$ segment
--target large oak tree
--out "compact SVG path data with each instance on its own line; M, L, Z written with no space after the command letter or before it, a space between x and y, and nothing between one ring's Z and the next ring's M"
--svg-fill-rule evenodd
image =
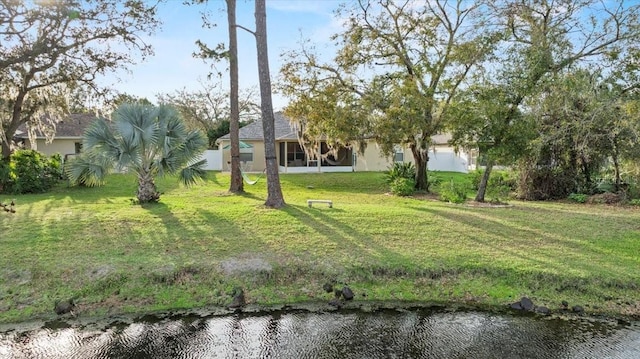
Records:
M433 136L444 129L444 115L453 96L473 69L484 61L497 37L482 26L485 8L480 3L461 0L451 2L442 0L420 2L359 0L356 4L341 9L337 15L346 20L345 30L335 35L338 52L332 61L323 62L314 50L308 47L287 54L288 60L281 71L283 79L281 86L284 93L291 98L291 104L285 111L296 120L303 122L305 129L316 136L321 133L333 139L338 138L346 145L361 142L364 137L373 136L385 154L391 154L397 144L411 148L416 168L416 189L428 190L427 168Z
M39 127L52 135L51 129L66 110L68 93L81 84L97 88L96 79L103 75L127 66L136 60L136 55L145 56L153 53L144 36L151 35L159 24L154 3L141 0L132 0L124 2L117 0L67 0L43 1L0 0L0 141L2 145L2 158L8 158L11 150L11 141L17 129L25 123L29 129Z

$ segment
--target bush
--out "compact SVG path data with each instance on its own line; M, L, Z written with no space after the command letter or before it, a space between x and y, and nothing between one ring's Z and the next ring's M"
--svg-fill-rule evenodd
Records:
M639 199L635 198L637 199L632 199L629 201L629 205L636 206L640 206L640 199Z
M620 194L607 192L606 193L596 194L588 197L587 202L591 204L605 204L609 205L625 203L626 201L626 197L624 194Z
M502 203L506 202L510 195L512 191L511 187L505 185L495 186L496 185L488 187L485 197L489 198L489 202L496 203Z
M0 167L0 191L7 193L39 193L48 191L62 178L63 174L61 161L61 157L58 154L48 158L39 152L32 150L19 150L14 152L11 156L8 165L5 161Z
M493 187L493 188L508 187L510 191L516 191L518 183L518 179L517 174L513 171L499 171L493 170L490 175L489 180L487 186L487 190ZM469 177L473 186L473 190L478 190L480 182L484 173L484 169L478 169L474 171L469 173Z
M415 166L410 162L403 163L399 162L395 162L388 170L386 176L387 183L391 184L398 178L402 178L415 180L415 175L416 173Z
M439 176L432 172L429 172L428 175L428 184L429 188L436 188L442 183L443 179Z
M396 178L391 184L391 193L398 196L409 196L413 194L415 190L415 183L414 179L402 178Z
M441 202L442 201L454 203L462 203L466 201L467 197L468 185L465 183L457 183L452 180L449 182L443 182L439 187L439 191L438 191Z
M575 192L575 176L565 172L561 169L542 167L534 167L525 163L525 167L520 172L519 181L517 190L518 198L526 200L544 200L563 199L568 197L570 193Z
M588 195L587 194L579 193L571 193L568 197L568 199L578 203L584 203L587 201L588 197Z
M599 193L614 193L615 191L615 183L613 180L607 179L602 179L597 183L596 188L596 192Z

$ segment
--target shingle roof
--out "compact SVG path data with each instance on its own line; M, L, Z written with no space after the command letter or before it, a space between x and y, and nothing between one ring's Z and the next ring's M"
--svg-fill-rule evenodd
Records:
M96 119L96 115L92 113L85 113L81 114L71 114L56 124L56 129L55 138L81 138L83 135L86 128ZM17 138L29 138L25 127L21 126L19 129L19 133L15 134ZM36 129L36 138L43 138L46 136Z
M297 140L296 129L295 125L290 122L288 118L286 118L282 112L276 112L274 115L274 122L275 136L276 140L282 140L286 139L293 140ZM259 119L246 126L239 129L239 140L256 140L263 141L264 139L262 119ZM223 135L219 138L227 140L230 139L230 134Z
M277 140L297 140L296 125L289 120L282 112L274 112L275 138ZM262 124L262 119L259 119L246 126L239 129L239 140L255 140L264 141L264 138ZM449 140L453 137L448 133L432 135L432 141L434 145L448 145ZM229 140L231 135L227 134L220 137L220 139Z

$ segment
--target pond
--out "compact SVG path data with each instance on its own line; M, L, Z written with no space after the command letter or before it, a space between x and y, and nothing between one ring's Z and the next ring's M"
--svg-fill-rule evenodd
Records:
M106 325L70 325L63 322L55 322L36 329L25 330L13 329L0 333L0 357L9 359L28 358L334 358L619 358L640 358L640 322L586 319L578 317L569 319L488 313L433 310L408 310L400 311L311 313L307 312L277 312L265 314L216 316L145 317L129 323L117 322Z

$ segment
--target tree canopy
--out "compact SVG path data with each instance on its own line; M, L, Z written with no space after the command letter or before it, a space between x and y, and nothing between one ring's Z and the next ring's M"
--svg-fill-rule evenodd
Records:
M172 105L180 112L187 126L191 129L199 129L205 133L212 134L209 138L209 147L215 147L215 141L218 137L228 134L231 115L230 97L229 92L223 87L221 82L210 80L202 80L200 89L183 89L177 90L172 93L161 94L157 95L159 102ZM238 105L239 115L239 127L258 119L261 115L255 92L250 89L243 91L239 91Z
M322 62L312 48L304 47L287 55L290 59L282 68L282 91L292 99L285 112L295 120L303 122L307 131L317 140L318 132L338 139L337 144L350 145L372 135L384 152L390 155L397 144L410 147L416 166L416 188L428 190L427 172L428 152L432 144L431 137L443 129L443 114L461 84L474 68L481 65L496 40L496 35L480 27L484 17L479 3L464 1L431 1L425 2L360 0L351 6L343 7L336 16L346 19L344 31L335 35L337 52L332 61ZM330 130L325 124L333 125L339 122L343 124ZM315 114L320 110L322 118Z
M144 35L151 35L159 24L154 4L143 0L120 1L116 0L84 0L40 1L1 0L0 7L0 137L3 158L9 157L11 140L20 125L26 124L28 128L38 128L45 133L52 134L56 123L68 110L68 94L78 86L83 85L98 89L96 81L100 76L133 63L140 57L152 54L152 49L144 40Z
M426 2L362 0L342 7L335 15L345 22L344 30L334 35L336 55L327 62L307 40L297 49L285 54L287 60L282 68L280 90L292 100L284 111L301 125L304 140L311 143L325 140L335 146L353 146L367 138L374 138L385 154L390 155L397 144L410 147L416 167L416 189L429 189L426 174L431 137L446 130L453 134L453 146L479 149L488 161L483 182L485 186L493 164L497 161L513 164L533 151L533 141L540 129L539 116L545 116L535 104L550 95L549 89L563 81L562 77L578 69L607 69L605 76L615 79L622 92L634 92L638 84L638 44L640 39L639 6L622 1L604 2L595 0L519 1L430 1ZM482 187L476 199L483 202L484 195Z

